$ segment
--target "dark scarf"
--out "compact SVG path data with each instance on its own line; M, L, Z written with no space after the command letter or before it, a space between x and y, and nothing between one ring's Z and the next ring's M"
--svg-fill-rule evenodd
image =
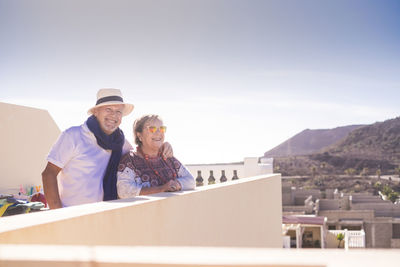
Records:
M104 149L112 150L111 156L107 166L105 174L103 178L103 188L104 194L103 201L117 199L117 190L116 186L117 178L117 168L121 159L122 149L125 140L123 132L118 128L110 135L106 135L101 129L99 123L94 115L93 115L88 118L86 123L90 131L95 135L98 145Z

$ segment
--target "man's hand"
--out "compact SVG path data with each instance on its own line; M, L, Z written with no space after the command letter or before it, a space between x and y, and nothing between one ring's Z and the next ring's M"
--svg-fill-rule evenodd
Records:
M173 157L173 151L172 147L168 142L164 142L162 146L160 148L160 152L162 157L165 158L169 158Z

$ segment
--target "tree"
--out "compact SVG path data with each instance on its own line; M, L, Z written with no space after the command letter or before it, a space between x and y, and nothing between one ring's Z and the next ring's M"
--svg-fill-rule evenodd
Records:
M316 174L316 170L317 170L315 166L312 166L311 168L312 176L314 179Z
M384 185L382 190L382 194L383 194L388 197L389 197L389 194L393 192L393 190L390 186L386 185Z
M399 196L399 193L394 191L393 191L389 193L388 198L392 203L395 203Z
M274 173L279 173L280 169L280 166L278 165L277 164L274 168Z
M381 169L377 169L376 174L379 180L381 177Z
M343 239L344 241L344 234L343 233L339 233L336 237L336 239L340 242L338 244L338 248L340 248L340 246Z
M345 170L345 174L350 175L348 176L353 177L356 172L357 171L353 168L349 168Z
M396 168L395 169L395 173L400 176L400 166Z
M367 177L369 172L369 169L366 167L364 167L360 174L362 176Z
M324 169L326 166L326 162L322 162L320 166L321 169Z
M378 181L373 185L374 188L380 191L382 187L382 183Z
M398 199L399 195L399 193L393 190L390 186L386 185L384 185L382 190L382 194L384 194L387 198L389 200L393 203Z

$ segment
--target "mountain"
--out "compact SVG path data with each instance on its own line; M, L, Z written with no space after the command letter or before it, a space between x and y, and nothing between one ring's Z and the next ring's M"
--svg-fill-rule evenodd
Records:
M378 171L383 174L392 174L400 171L400 117L355 128L347 134L347 136L335 143L329 145L316 152L303 155L287 155L274 158L274 167L276 171L280 172L284 175L309 175L318 173L323 174L342 174L352 168L354 174L358 174L367 172L367 175L375 175Z
M325 152L336 156L349 157L362 159L383 160L396 164L400 164L400 117L388 120L383 122L379 122L359 128L351 132L345 139L334 145L325 149Z
M288 156L305 155L314 153L319 151L339 141L344 138L352 131L363 126L364 125L352 125L348 126L339 127L332 129L317 129L315 130L307 129L297 134L291 138L274 148L269 151L264 153L264 157L277 157Z

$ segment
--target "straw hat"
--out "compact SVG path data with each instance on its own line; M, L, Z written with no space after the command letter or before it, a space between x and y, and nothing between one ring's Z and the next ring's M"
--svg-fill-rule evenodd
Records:
M124 103L121 92L119 89L107 88L103 88L105 89L100 89L97 93L97 98L96 105L88 110L89 115L93 114L93 110L98 107L108 105L120 104L124 104L123 116L129 115L132 111L135 105L127 103Z

